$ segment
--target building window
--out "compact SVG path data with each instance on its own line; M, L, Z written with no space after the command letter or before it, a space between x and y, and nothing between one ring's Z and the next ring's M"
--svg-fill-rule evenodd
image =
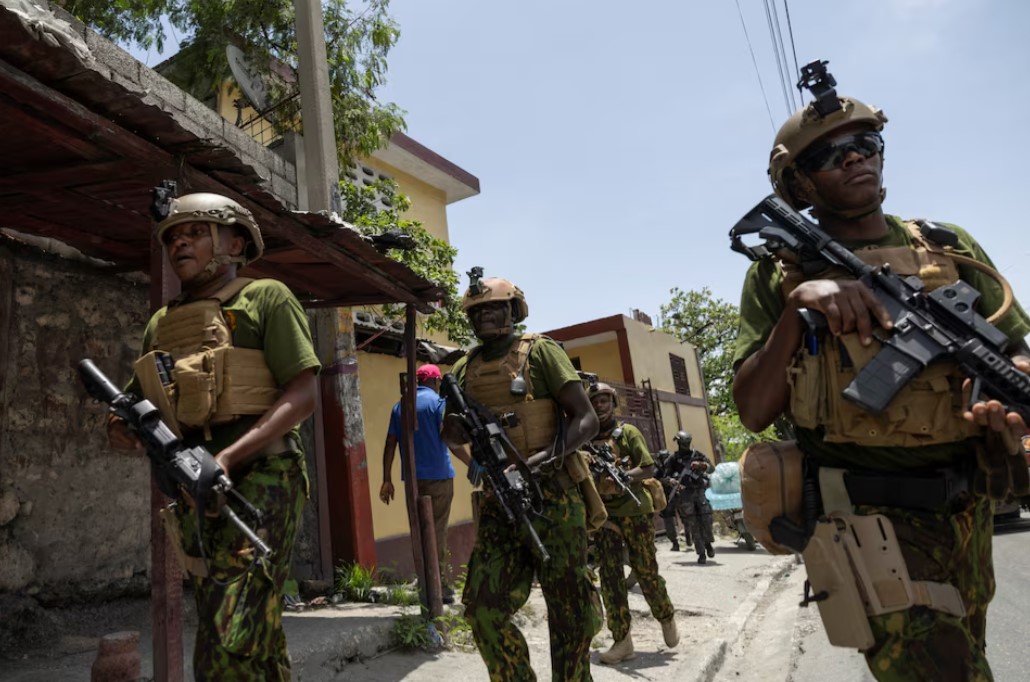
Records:
M673 377L674 389L677 394L687 395L691 395L686 367L685 359L672 353L669 354L671 368Z
M581 360L579 356L570 358L572 364L577 371L582 371Z

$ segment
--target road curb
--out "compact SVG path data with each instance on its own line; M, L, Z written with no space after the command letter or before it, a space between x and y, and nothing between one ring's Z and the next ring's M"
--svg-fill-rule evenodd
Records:
M794 556L778 557L777 563L769 570L767 574L759 579L755 586L727 620L722 633L718 637L707 643L699 657L702 663L694 679L698 682L711 682L724 664L727 653L741 635L762 599L766 594L774 581L779 579L797 563ZM682 678L690 671L682 670L682 664L674 677ZM688 664L692 667L698 659L696 658Z

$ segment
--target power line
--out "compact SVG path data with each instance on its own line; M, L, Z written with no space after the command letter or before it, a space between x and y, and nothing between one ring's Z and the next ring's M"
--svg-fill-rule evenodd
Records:
M795 77L790 74L790 65L785 50L779 18L779 13L776 4L776 0L772 0L772 9L776 32L777 44L779 47L783 62L783 69L786 85L787 92L791 95L790 99L792 112L801 107L796 104L792 86L795 81Z
M750 53L762 95L768 115L771 128L775 133L776 127L772 115L771 110L758 67L757 62L740 6L740 0L735 0L748 48Z
M770 6L770 0L763 0L763 6L767 19L767 23L773 50L777 66L778 76L780 83L788 118L793 112L793 103L790 97L789 91L784 74L784 69L781 58L781 51L778 46L777 36L774 28Z
M784 5L790 40L792 49L794 65L794 77L800 77L800 70L798 64L797 56L792 27L789 9L788 0L784 0ZM798 92L798 96L802 106L804 105L803 92L800 86L797 86Z

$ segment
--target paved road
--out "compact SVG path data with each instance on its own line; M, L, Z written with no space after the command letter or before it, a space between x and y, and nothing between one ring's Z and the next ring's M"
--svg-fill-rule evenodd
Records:
M797 604L802 593L804 570L799 566L781 580L763 599L743 634L727 656L725 663L714 679L719 682L763 682L777 680L796 682L874 682L863 658L858 652L829 646L816 608L799 608ZM994 559L998 588L988 616L988 656L997 682L1018 682L1027 679L1030 668L1030 650L1025 639L1027 614L1030 603L1030 565L1025 558L1030 546L1030 532L998 534L995 538Z

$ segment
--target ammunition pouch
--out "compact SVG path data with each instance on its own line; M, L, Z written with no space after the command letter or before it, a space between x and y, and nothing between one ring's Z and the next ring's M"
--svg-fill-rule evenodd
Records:
M867 617L905 610L917 605L925 606L957 617L965 617L966 611L961 595L956 587L943 583L912 580L890 519L882 515L857 515L853 513L843 470L823 467L819 471L820 488L825 510L803 552L808 577L804 604L816 602L830 642L834 645L867 650L875 643Z
M575 451L566 455L564 463L564 470L559 473L559 478L564 478L562 474L568 477L571 483L577 485L585 505L586 525L587 532L591 532L600 528L608 518L608 514L589 469L584 452Z
M667 499L663 484L656 478L647 478L642 481L643 485L651 495L654 509L655 512L661 512L667 507Z
M804 525L803 502L803 454L794 441L760 442L749 447L740 459L741 482L741 493L744 523L756 540L772 554L790 554L804 545L804 538L798 538L786 545L782 542L789 528L796 528L799 535Z

